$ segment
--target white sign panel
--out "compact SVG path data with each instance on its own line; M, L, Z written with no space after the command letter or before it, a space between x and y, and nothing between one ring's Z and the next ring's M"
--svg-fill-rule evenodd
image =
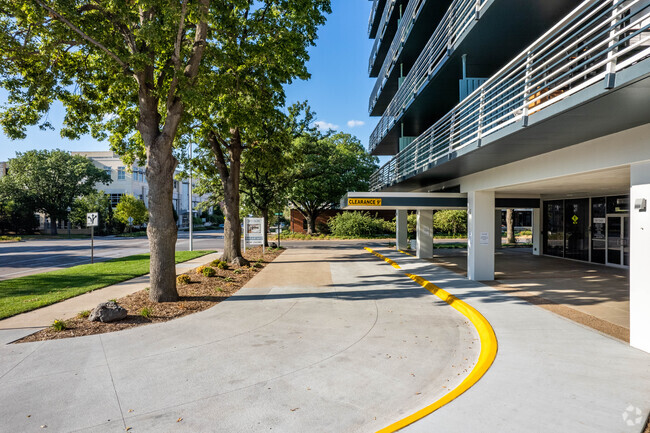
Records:
M244 218L244 233L245 245L247 246L264 245L264 218Z
M94 212L96 213L87 213L87 227L93 227L98 226L99 219L98 214L98 213Z
M480 235L480 241L479 241L481 245L488 245L489 243L489 232L481 232Z

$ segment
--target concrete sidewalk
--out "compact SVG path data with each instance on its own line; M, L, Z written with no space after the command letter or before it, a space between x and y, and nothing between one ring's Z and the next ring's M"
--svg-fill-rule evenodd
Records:
M373 432L435 400L460 383L478 357L477 333L455 310L394 272L355 243L288 249L232 297L213 308L169 322L144 326L110 334L0 347L0 417L5 431L42 432L41 425L47 425L49 431L78 431L123 432L128 426L132 432L210 431L215 432L279 431L284 432Z
M80 311L91 310L100 303L126 296L141 290L149 286L149 274L139 277L87 293L38 309L0 320L0 330L15 330L11 333L0 333L0 344L4 344L34 332L34 328L40 329L51 325L56 318L64 320L75 317ZM214 253L176 264L177 275L212 261L219 257L220 253ZM14 339L7 341L4 335Z
M436 401L463 380L479 357L478 334L463 316L404 275L406 271L422 276L474 306L492 323L500 346L496 360L482 379L457 399L404 430L415 432L633 432L640 433L650 408L650 355L506 294L426 262L386 249L377 250L402 265L399 271L363 250L361 243L330 243L288 249L235 295L211 309L165 323L149 325L115 333L53 341L0 346L0 417L3 431L51 431L136 432L210 431L215 432L374 432Z

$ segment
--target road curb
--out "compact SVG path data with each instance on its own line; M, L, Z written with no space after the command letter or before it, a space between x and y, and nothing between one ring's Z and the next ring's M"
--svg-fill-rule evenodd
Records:
M485 317L473 307L427 280L415 274L406 273L405 275L451 306L472 322L478 333L480 338L481 349L477 363L466 378L455 388L451 390L440 399L410 415L378 431L377 433L388 433L397 431L423 418L452 401L473 386L488 370L496 358L498 347L497 338L491 325ZM401 269L399 265L394 261L365 246L366 250L390 264L397 269Z

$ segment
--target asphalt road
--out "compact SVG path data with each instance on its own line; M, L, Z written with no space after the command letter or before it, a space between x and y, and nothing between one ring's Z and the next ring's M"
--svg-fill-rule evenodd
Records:
M81 264L90 263L90 239L53 239L31 240L17 243L0 243L0 280L2 280L64 268ZM134 238L110 237L96 237L94 243L94 254L97 261L137 254L149 252L148 238L144 237ZM223 230L193 233L193 245L195 250L205 249L216 250L223 250ZM189 244L189 237L187 232L180 232L176 247L180 251L188 250Z

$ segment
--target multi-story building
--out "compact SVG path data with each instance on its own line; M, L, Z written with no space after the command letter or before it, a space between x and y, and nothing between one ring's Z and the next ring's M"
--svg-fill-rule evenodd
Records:
M116 153L109 151L93 151L91 152L71 152L72 155L81 155L90 159L94 165L103 170L111 177L112 181L109 185L97 184L96 188L110 195L113 208L124 194L130 194L142 200L147 204L148 188L144 167L134 164L133 166L127 167ZM189 179L180 180L174 180L173 201L174 208L179 216L178 225L188 225L189 193ZM192 209L196 210L196 205L206 198L196 194L192 194Z
M375 41L370 57L369 75L377 79L369 101L369 114L380 117L368 143L373 154L392 156L371 178L371 193L348 194L348 199L368 198L368 202L348 201L343 207L354 208L353 202L398 209L398 244L406 239L399 231L407 209L417 209L420 216L418 234L427 233L431 210L447 207L468 209L468 278L475 280L493 280L495 228L501 208L533 208L533 253L630 269L630 344L650 352L650 213L646 207L650 198L650 0L447 0L374 0L368 33ZM418 256L432 257L431 236L421 235L418 240Z

